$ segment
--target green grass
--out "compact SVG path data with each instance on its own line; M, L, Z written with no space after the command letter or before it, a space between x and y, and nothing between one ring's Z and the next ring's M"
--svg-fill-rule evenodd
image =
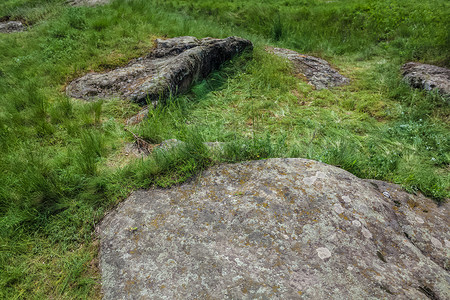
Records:
M156 186L165 187L185 181L206 167L216 163L275 157L306 157L339 166L362 178L374 178L399 183L411 192L420 191L440 202L449 197L449 102L441 96L411 89L401 82L399 67L409 59L450 67L449 4L444 0L422 1L279 1L117 1L107 6L93 8L65 6L63 0L7 0L0 3L0 15L22 20L32 25L26 32L0 36L0 299L99 298L99 274L96 268L97 246L94 228L105 213L135 189ZM159 152L146 159L125 158L122 151L125 143L134 141L132 135L124 129L124 121L140 109L137 105L116 99L91 103L70 99L63 94L66 82L87 72L112 69L149 51L155 37L180 35L224 37L236 35L251 39L255 45L255 50L235 59L194 87L188 94L171 99L166 106L153 109L148 120L129 129L155 144L174 137L187 143L171 153ZM330 90L317 91L301 80L290 75L290 65L264 52L264 45L281 46L326 58L352 80L350 85ZM220 154L210 152L202 143L212 141L225 142L224 151Z

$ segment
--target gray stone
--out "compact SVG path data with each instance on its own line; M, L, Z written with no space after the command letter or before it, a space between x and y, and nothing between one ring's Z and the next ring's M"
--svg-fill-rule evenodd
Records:
M20 32L25 30L25 26L19 21L8 21L4 22L0 22L0 33L9 33Z
M328 62L322 59L311 56L300 54L292 50L279 48L266 47L267 51L280 57L285 58L291 62L294 68L294 73L304 75L309 83L319 90L322 89L326 89L337 86L348 84L350 80L339 73L339 72L332 68Z
M166 40L156 39L156 48L146 56L134 60L126 66L107 73L91 73L73 81L68 85L66 90L68 95L75 98L89 100L100 98L118 97L131 100L142 104L155 103L172 95L186 92L196 80L206 77L212 71L219 68L221 64L248 48L252 48L252 42L238 37L231 37L224 39L205 38L200 40L194 37L185 36Z
M167 139L169 140L165 140L159 145L157 149L163 150L166 151L172 150L173 148L178 147L184 144L184 142L176 139Z
M413 87L423 89L428 91L435 90L444 95L450 96L450 69L440 67L432 65L410 62L403 65L402 68L404 79L407 82Z
M137 190L116 209L106 216L98 228L100 236L100 266L102 274L102 285L105 299L394 299L450 299L449 252L450 242L448 204L439 206L428 198L406 194L398 186L377 181L362 180L339 168L306 159L271 159L212 167L188 183L168 189Z

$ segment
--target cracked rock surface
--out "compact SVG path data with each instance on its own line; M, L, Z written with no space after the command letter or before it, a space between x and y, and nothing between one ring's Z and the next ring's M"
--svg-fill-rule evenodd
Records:
M25 26L19 21L7 21L5 22L0 22L0 33L9 33L20 32L24 30L25 30Z
M406 81L413 87L423 89L428 91L435 90L444 95L450 96L450 69L440 67L432 65L412 62L410 62L403 65L402 68L404 79Z
M317 89L326 89L337 86L348 84L350 80L331 67L329 63L322 59L311 56L300 54L292 50L280 48L267 47L267 51L290 61L293 65L295 73L305 76L309 83Z
M150 102L155 103L166 98L171 94L173 95L186 92L196 80L204 78L212 71L218 69L221 64L248 48L252 48L252 42L238 37L231 37L224 39L205 38L200 40L194 37L186 36L163 40L157 39L155 49L146 56L134 60L124 67L116 69L107 73L91 73L73 81L67 87L66 91L69 96L76 98L88 100L100 98L118 97L128 99L143 104Z
M270 159L266 160L215 166L210 168L188 183L169 189L140 190L135 192L116 209L104 218L98 229L100 236L100 264L103 290L105 299L372 299L450 299L449 252L450 242L448 204L437 206L435 202L420 195L407 194L396 185L378 181L360 179L342 169L307 159Z

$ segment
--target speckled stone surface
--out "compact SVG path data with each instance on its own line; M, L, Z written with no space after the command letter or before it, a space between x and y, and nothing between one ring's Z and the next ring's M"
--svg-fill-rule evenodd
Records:
M116 209L106 216L98 228L101 242L100 261L104 299L358 299L450 299L448 205L438 206L426 197L409 195L394 185L377 181L365 181L341 169L307 159L270 159L258 161L212 167L190 182L174 188L136 191Z
M149 51L148 55L133 60L127 65L105 73L89 73L69 83L66 88L67 95L71 97L85 100L108 99L112 97L118 97L136 102L144 105L152 103L153 105L162 102L171 95L176 95L188 91L195 82L206 77L213 71L218 69L225 62L246 50L254 48L252 43L248 40L237 37L230 37L223 39L204 38L200 39L190 36L184 36L164 40L160 39L155 39L155 48ZM135 124L144 118L149 110L144 110L130 122Z
M412 87L416 88L420 88L428 91L437 90L441 94L448 97L450 101L450 69L440 67L432 65L412 62L408 62L402 66L403 77L405 81L409 83Z
M25 30L25 26L19 21L7 21L3 22L0 22L0 33L9 33L20 32Z
M298 75L300 74L305 77L312 86L319 90L322 89L326 89L347 84L351 81L329 65L329 63L322 59L315 57L301 54L292 50L281 48L266 47L267 51L278 56L286 59L292 63L294 73Z

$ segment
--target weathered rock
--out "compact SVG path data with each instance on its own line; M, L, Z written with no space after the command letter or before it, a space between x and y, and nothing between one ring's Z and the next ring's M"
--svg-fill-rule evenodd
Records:
M410 62L403 65L402 68L404 79L406 81L413 87L423 89L428 91L435 90L444 95L450 96L450 69L448 69L432 65Z
M441 233L448 234L448 216L442 213L448 213L448 207L447 205L442 208L438 208L436 203L432 201L420 194L416 195L412 195L403 190L399 185L377 180L365 180L370 183L395 205L393 208L396 212L397 220L401 228L398 234L402 234L423 253L429 257L436 263L448 271L450 270L449 249L442 251L450 246L448 239L443 239L443 243L429 235L435 232L438 236ZM441 220L447 220L442 223Z
M196 80L206 77L210 72L218 68L224 62L230 59L237 54L253 46L250 41L236 37L231 37L224 39L218 39L206 38L199 40L194 37L187 36L164 40L156 39L156 47L149 55L134 60L126 66L104 74L94 73L88 74L70 83L67 88L67 94L73 97L88 100L99 98L106 98L115 96L127 99L143 104L150 102L154 103L169 96L185 92L189 89Z
M293 65L295 73L305 76L309 83L317 89L327 89L332 87L344 85L349 83L349 79L340 74L339 72L332 68L328 62L322 59L311 56L304 55L288 49L267 47L267 51L280 57L288 59Z
M7 33L20 32L24 30L25 30L25 26L19 21L7 21L5 22L0 22L0 33Z
M159 149L167 151L172 149L176 147L178 147L184 144L184 142L176 139L168 139L170 140L165 140L162 142L161 143L158 148Z
M266 160L212 167L190 182L170 189L157 189L135 192L113 212L106 216L100 225L100 264L105 299L297 299L450 299L448 264L450 241L449 230L448 205L438 206L426 197L405 194L397 186L375 181L367 182L339 168L306 159L270 159Z

